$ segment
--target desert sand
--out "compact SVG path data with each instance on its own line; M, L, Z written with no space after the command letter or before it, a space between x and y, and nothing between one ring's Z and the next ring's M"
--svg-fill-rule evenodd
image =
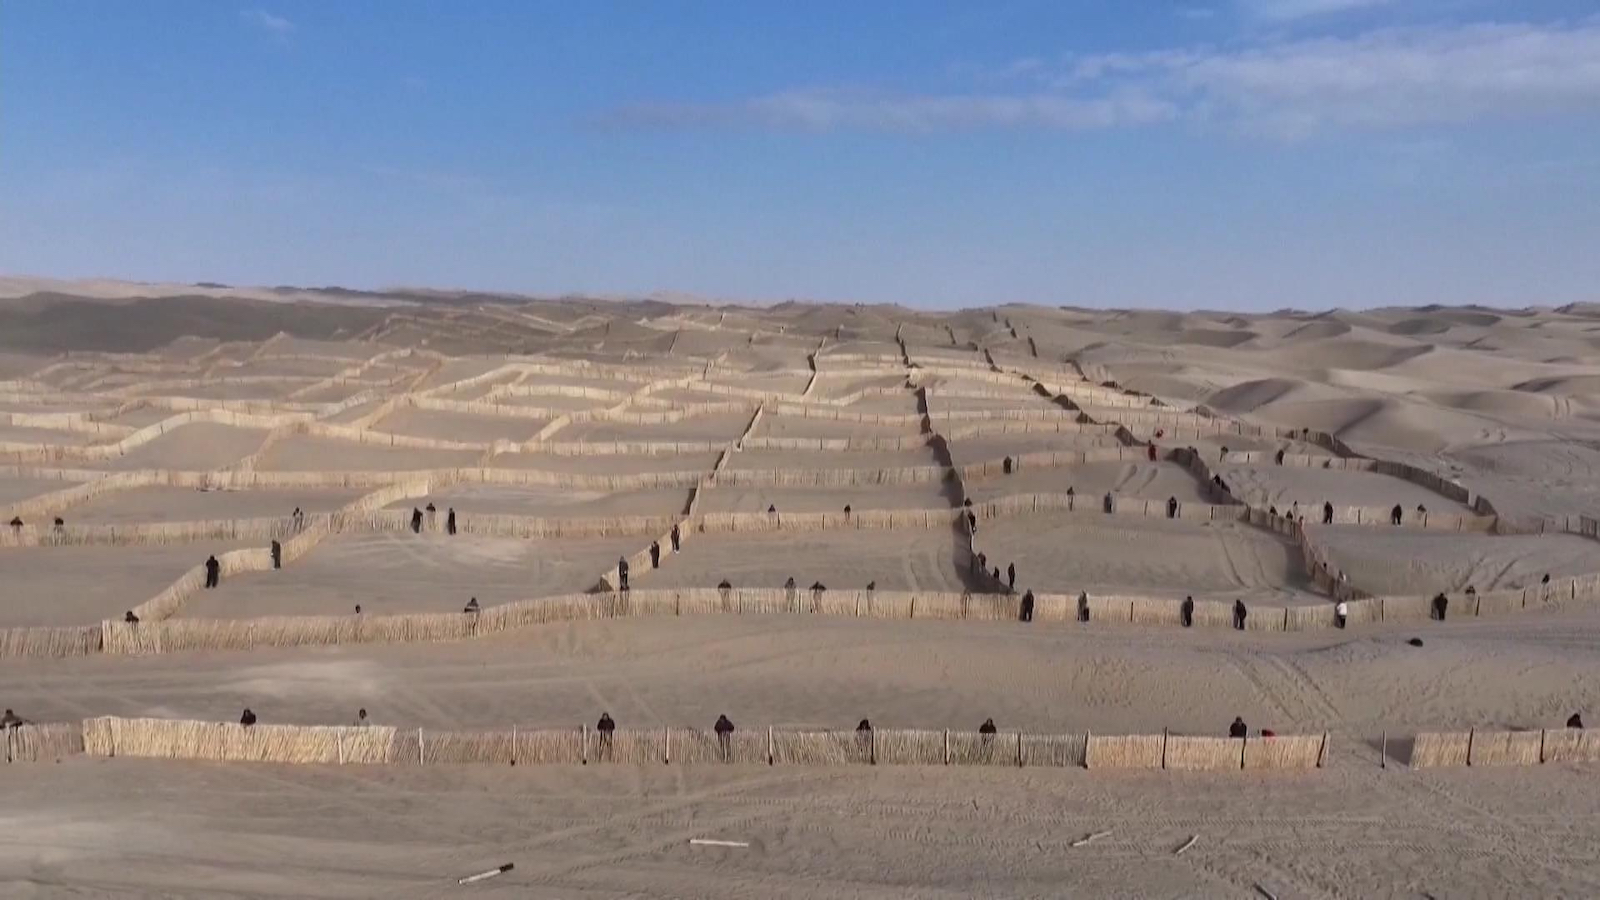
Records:
M0 703L39 723L111 715L233 722L247 705L267 722L343 726L359 707L396 729L578 728L607 710L624 728L705 727L725 713L743 729L974 728L986 718L1027 733L1220 735L1235 716L1280 734L1328 734L1323 768L1278 772L863 766L302 766L84 757L0 766L0 893L8 896L621 897L1275 896L1279 897L1586 896L1600 893L1600 794L1593 765L1412 769L1409 742L1417 732L1557 728L1575 711L1600 720L1600 361L1596 309L1389 309L1255 315L1005 307L954 312L785 304L766 309L439 293L198 287L1 278L0 291L0 630L99 625L139 607L150 626L311 616L455 613L469 596L488 608L587 592L608 596L618 556L631 556L636 591L781 587L986 594L997 588L972 562L1017 566L1017 591L1327 611L1339 595L1396 612L1346 629L1251 631L1153 624L720 613L555 622L461 640L46 655L0 649ZM215 591L182 580L212 552L232 565ZM1454 601L1447 622L1398 614L1441 590ZM638 560L670 522L687 534L681 552ZM270 535L295 546L281 571L262 562ZM1409 515L1402 527L1348 513L1398 505ZM507 862L516 870L468 889L454 879ZM976 536L952 522L965 499L983 513ZM1053 453L1056 461L977 471L1004 457ZM448 509L484 531L444 532ZM430 502L437 510L416 535L406 518ZM748 848L691 847L690 837L742 841ZM1401 474L1357 470L1372 459L1406 465ZM1479 615L1464 591L1500 596ZM1264 518L1300 506L1305 526ZM1319 524L1324 501L1340 508L1339 525ZM530 537L552 527L590 536Z

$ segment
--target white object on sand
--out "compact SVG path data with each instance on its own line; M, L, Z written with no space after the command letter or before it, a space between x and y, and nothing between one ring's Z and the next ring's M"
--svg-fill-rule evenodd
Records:
M689 839L691 845L711 846L730 847L747 848L751 845L747 842L742 842L706 839Z
M1086 845L1094 841L1112 834L1112 831L1108 830L1090 834L1070 844L1070 846L1074 848Z
M1198 835L1192 835L1183 845L1176 849L1174 855L1181 855L1195 844L1198 839Z
M488 879L497 876L514 868L514 863L506 863L496 868L484 872L458 879L458 885L465 885Z

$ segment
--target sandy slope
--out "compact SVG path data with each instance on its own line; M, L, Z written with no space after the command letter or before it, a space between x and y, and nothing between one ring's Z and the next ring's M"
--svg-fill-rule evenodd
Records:
M1258 885L1280 897L1589 896L1600 893L1594 772L1560 767L1427 773L1378 766L1377 737L1434 729L1556 726L1575 710L1600 719L1600 611L1561 597L1512 615L1282 635L1119 625L715 615L557 624L471 642L0 662L0 701L32 718L63 720L104 713L231 719L247 704L269 721L344 723L358 706L399 727L578 725L609 709L624 725L705 724L724 711L741 724L847 728L864 715L883 726L970 727L992 715L1003 729L1219 733L1236 714L1255 727L1333 733L1332 767L1306 775L740 768L288 769L84 761L0 769L0 895L446 896L457 876L513 860L518 870L471 892L506 897L1250 896ZM520 360L590 359L629 379L510 373L435 395L468 401L514 381L632 391L670 371L736 386L799 394L819 345L817 398L919 381L935 410L1044 409L1024 385L983 380L990 362L1065 383L1078 376L1147 391L1171 407L1209 406L1251 424L1328 430L1361 451L1453 476L1523 527L1565 527L1567 514L1600 515L1600 309L1377 309L1255 315L1005 307L936 314L893 308L781 304L768 309L459 295L0 281L0 411L90 411L136 428L169 418L167 409L112 410L142 394L215 400L283 397L351 364L391 354L356 384L326 384L298 395L296 411L347 424L371 414L379 400L342 412L319 406L402 377L440 388ZM648 538L543 541L342 533L280 572L239 575L191 600L182 616L454 610L470 595L487 604L582 589ZM1087 513L1021 515L983 522L978 541L996 566L1016 561L1020 588L1318 604L1293 544L1254 528ZM633 572L637 587L803 585L958 591L973 581L961 532L935 529L695 536L659 570ZM1577 536L1427 533L1404 528L1314 527L1336 565L1371 592L1485 591L1600 570L1595 541ZM87 625L136 605L227 543L0 550L0 625ZM537 516L681 515L691 491L602 492L555 486L456 485L393 506ZM128 523L329 510L357 492L143 490L115 494L66 511L69 523ZM1037 491L1194 503L1215 499L1185 468L1142 461L1023 471L969 481L976 500ZM1222 474L1250 502L1460 508L1410 482L1358 472L1232 464ZM712 488L702 511L950 508L948 484L844 489ZM402 449L290 436L267 452L262 471L414 470L478 465L483 454ZM217 469L258 450L266 431L190 424L99 468ZM581 421L555 432L553 441L733 441L749 423L752 410L655 425ZM710 470L717 454L502 456L495 464L576 475ZM527 437L543 422L409 410L387 416L378 429L455 440ZM734 468L816 469L933 464L932 451L748 451L733 454ZM956 461L1114 445L1104 436L1026 433L952 441ZM921 424L871 425L768 413L757 435L824 438L918 436ZM1327 454L1326 448L1281 439L1214 435L1172 441L1202 449ZM0 474L0 503L70 486L13 469ZM70 445L83 435L17 422L0 434ZM864 397L853 411L914 412L910 393ZM748 851L689 849L693 835L750 839ZM612 403L526 396L518 405L584 408ZM710 399L692 387L657 393L657 401ZM1069 842L1105 828L1114 835L1078 850ZM1201 841L1181 859L1170 851L1193 833ZM1091 405L1096 419L1117 421L1116 406Z

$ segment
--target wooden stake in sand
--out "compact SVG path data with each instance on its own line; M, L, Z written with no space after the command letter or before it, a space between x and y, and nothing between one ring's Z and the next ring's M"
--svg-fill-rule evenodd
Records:
M747 842L743 842L708 839L689 839L690 845L747 848L751 845Z
M497 876L513 869L515 863L506 863L494 869L458 879L458 885L463 885L470 884L485 880Z
M1277 900L1277 896L1259 883L1254 883L1253 886L1258 893L1267 900Z
M1084 846L1094 841L1112 834L1112 831L1108 830L1090 834L1078 840L1071 843L1070 847L1075 848Z
M1192 835L1184 844L1176 849L1173 855L1182 855L1196 843L1198 839L1198 835Z

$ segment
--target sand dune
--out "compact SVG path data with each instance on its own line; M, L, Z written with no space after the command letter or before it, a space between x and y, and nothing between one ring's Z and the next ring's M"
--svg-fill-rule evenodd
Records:
M848 730L863 716L881 727L971 728L991 716L1003 730L1218 735L1237 714L1259 729L1330 735L1328 767L1299 773L778 766L261 767L106 759L0 766L8 840L0 842L0 895L186 895L199 883L230 896L440 896L452 876L515 860L517 869L471 890L502 896L1053 896L1069 890L1087 896L1590 896L1600 891L1593 773L1573 765L1411 772L1401 736L1428 729L1553 729L1574 711L1600 718L1600 611L1569 576L1600 575L1592 528L1600 499L1600 307L1226 312L1108 311L1011 305L940 314L898 308L533 298L455 292L0 282L0 435L29 446L0 452L0 506L27 512L22 530L0 525L0 629L50 624L89 630L154 596L210 554L265 542L154 542L148 524L352 510L336 531L279 570L239 573L164 608L180 619L439 612L592 589L620 556L642 553L652 536L533 540L377 530L395 521L360 509L558 518L689 517L683 552L633 566L634 589L826 584L830 590L992 591L963 528L934 525L728 533L716 513L936 510L950 516L964 491L976 501L1073 490L1087 508L1071 512L1001 511L980 521L975 544L992 568L1016 564L1019 590L1294 606L1292 620L1324 623L1333 597L1305 571L1308 551L1373 595L1449 592L1458 600L1445 624L1409 616L1289 633L1110 621L962 621L744 612L564 621L451 643L356 644L0 660L0 700L32 719L63 721L104 714L233 720L247 704L268 722L344 723L363 705L379 723L409 729L576 727L609 710L624 727L705 726L723 712L757 735L765 725ZM1490 533L1319 524L1294 537L1247 524L1193 471L1166 460L1023 466L1011 475L839 488L731 486L711 473L854 471L914 466L942 474L943 446L960 466L1030 453L1121 447L1114 425L1139 415L1138 436L1167 428L1160 450L1194 446L1244 504L1466 509L1427 474L1449 477L1472 492ZM906 439L905 450L737 448L762 400L661 425L553 414L604 407L654 415L725 397L712 386L796 396L757 417L754 437ZM115 460L82 459L83 449L194 408L367 427L367 440L184 421ZM245 490L130 487L66 505L62 532L28 499L125 469L187 470L187 484L257 484ZM544 427L566 455L384 447L385 433L470 443L526 438ZM1328 460L1349 451L1416 467L1403 475L1223 460L1223 449ZM1465 615L1464 587L1530 590L1531 604ZM597 490L577 478L680 472L673 489ZM608 398L555 398L505 385L598 387ZM1139 514L1172 496L1202 516L1175 520ZM505 405L467 414L418 407L489 397ZM1070 387L1082 414L1037 393L1032 381ZM701 834L750 840L738 851L687 846ZM488 468L509 481L542 470L549 485L479 484ZM713 443L682 454L614 442ZM929 434L907 381L927 391ZM318 487L356 470L365 488ZM1114 517L1097 511L1106 491L1127 505ZM1070 847L1083 834L1110 829L1103 843ZM1114 396L1079 380L1153 394Z

